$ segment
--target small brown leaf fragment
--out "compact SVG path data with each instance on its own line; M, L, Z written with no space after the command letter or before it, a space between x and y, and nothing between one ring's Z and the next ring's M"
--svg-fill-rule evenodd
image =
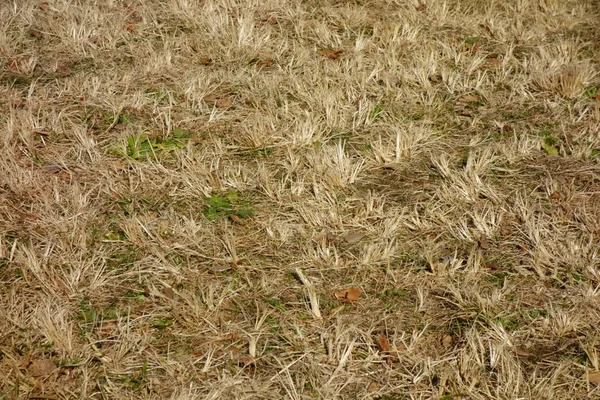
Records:
M174 290L170 287L166 287L163 289L163 293L165 296L166 297L171 300L175 300L176 296L176 294Z
M213 59L205 57L200 59L200 64L204 66L208 66L213 64Z
M378 337L378 343L380 350L384 352L388 352L392 351L391 345L387 336L383 334Z
M60 165L54 164L50 164L42 166L42 170L45 172L54 174L63 171L64 168Z
M321 49L320 52L322 55L330 59L335 60L339 58L344 52L344 50L340 49L335 50L329 49Z
M367 391L370 392L375 392L378 388L377 384L375 382L371 382L367 388Z
M256 363L256 361L251 355L247 355L242 357L239 359L239 365L243 367L254 367Z
M245 225L246 223L243 219L238 216L234 214L229 214L228 217L235 223L241 225Z
M215 106L218 108L228 108L233 106L233 100L229 97L223 97L221 98L217 98L215 102Z
M426 7L425 4L421 3L415 8L417 10L415 11L421 12L425 11Z
M505 124L504 124L501 129L503 133L509 133L514 131L513 127L511 125Z
M595 371L593 372L588 372L587 374L587 378L588 382L592 384L599 385L600 387L600 371Z
M348 303L356 301L361 297L362 292L360 288L350 287L352 288L345 289L334 293L335 297L340 301L345 302L343 303Z
M479 238L478 243L479 247L484 250L490 249L489 248L489 242L487 236L486 237L483 233Z
M261 68L267 68L272 66L273 64L273 60L270 58L266 58L259 61L258 60L257 66Z
M37 39L42 39L43 37L43 33L40 31L36 29L31 29L29 32L31 36Z
M477 42L472 46L471 51L472 54L476 54L479 50L480 48L480 44Z
M29 374L33 377L49 376L55 369L56 367L55 361L46 359L48 360L37 360L32 362L28 369Z
M450 335L443 335L442 339L442 343L443 347L447 349L451 347L453 343L453 337Z
M358 232L349 232L342 237L345 242L349 244L353 244L357 243L365 237L366 235L362 233Z
M386 354L387 363L390 364L398 359L398 355L396 351L393 350L391 345L387 336L383 334L381 334L378 338L377 342L378 342L379 349Z
M550 195L550 199L555 200L559 200L561 196L560 193L555 191L556 192L554 192Z
M21 359L20 366L22 368L26 368L30 365L31 359L31 352L28 352L22 360Z
M521 346L516 346L514 350L516 355L521 357L528 358L533 358L536 356L535 352L525 347Z

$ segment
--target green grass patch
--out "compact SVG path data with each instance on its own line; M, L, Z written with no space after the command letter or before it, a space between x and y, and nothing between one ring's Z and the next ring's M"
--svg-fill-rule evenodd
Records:
M162 155L171 153L172 151L184 148L189 140L195 135L195 132L179 128L175 128L170 136L160 136L156 135L150 136L146 134L128 135L124 148L116 153L120 156L125 156L137 160L141 160L149 158L156 158Z
M251 205L250 202L244 199L236 192L227 192L219 196L213 196L205 198L203 213L208 220L215 220L232 215L241 218L248 218L254 215L254 210Z

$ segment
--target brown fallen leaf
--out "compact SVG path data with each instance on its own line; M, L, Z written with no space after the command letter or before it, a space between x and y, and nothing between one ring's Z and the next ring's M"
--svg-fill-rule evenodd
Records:
M425 10L426 8L426 6L422 3L420 3L415 9L417 10L415 11L421 12Z
M242 218L234 214L230 214L228 215L229 219L230 219L237 224L241 225L245 225L246 223L246 221Z
M479 247L484 250L490 249L489 248L489 242L487 236L486 237L483 233L479 238L478 243Z
M266 58L259 61L258 61L256 65L261 68L267 68L272 66L273 64L273 59L269 58Z
M29 351L21 361L20 363L20 367L26 369L30 364L31 360L31 356L33 355Z
M245 367L254 367L256 363L256 361L251 355L247 355L240 358L239 358L238 362L240 366Z
M357 243L366 236L365 234L358 232L349 232L342 236L342 238L345 242L349 244L353 244Z
M600 387L600 371L595 371L593 372L588 372L587 374L587 378L588 382L592 384L599 385Z
M514 350L516 355L521 357L528 358L535 358L537 354L533 351L525 347L521 346L516 346Z
M377 341L379 349L386 354L386 361L389 365L393 362L398 360L398 354L392 347L387 336L382 334L378 337Z
M444 335L442 338L442 344L445 349L446 347L446 349L451 347L453 343L453 337L450 335Z
M208 66L213 64L213 60L210 58L205 57L200 59L200 64L204 66Z
M348 303L356 301L361 297L362 292L360 288L350 287L352 288L345 289L334 293L335 297L340 301L345 302L343 303Z
M344 52L344 50L340 49L335 50L329 49L320 49L320 54L330 59L335 60L339 58Z
M229 97L223 97L221 98L217 98L214 104L218 108L228 108L232 106L233 106L233 100Z
M176 296L176 294L174 290L170 287L165 287L162 292L163 292L164 296L171 300L175 300Z
M43 170L46 172L54 174L63 171L63 166L55 164L50 164L42 166L42 170Z
M28 368L28 373L33 377L49 376L55 369L56 367L55 361L47 359L45 360L37 360L32 362Z

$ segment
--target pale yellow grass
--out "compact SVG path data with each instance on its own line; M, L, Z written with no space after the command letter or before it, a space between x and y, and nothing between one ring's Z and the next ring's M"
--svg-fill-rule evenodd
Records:
M600 397L600 165L600 31L598 2L545 0L485 1L283 1L174 0L122 1L14 0L0 4L0 396L4 399L428 399L583 399ZM343 297L349 287L359 299Z

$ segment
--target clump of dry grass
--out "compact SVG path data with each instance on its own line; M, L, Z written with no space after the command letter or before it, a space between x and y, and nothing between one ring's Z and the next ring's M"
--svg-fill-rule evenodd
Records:
M29 0L0 5L0 332L0 388L3 398L274 398L448 399L591 398L599 394L599 287L600 99L598 10L585 1L446 2L350 1L131 1L81 2Z

